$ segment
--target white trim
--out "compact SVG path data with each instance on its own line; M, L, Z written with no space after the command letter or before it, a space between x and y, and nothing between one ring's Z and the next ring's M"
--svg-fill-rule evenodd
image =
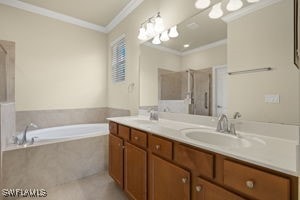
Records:
M212 115L213 117L217 117L217 97L216 82L217 82L216 75L216 70L220 69L221 68L227 68L227 65L221 65L217 66L213 66L212 69L212 105L213 103L212 110Z
M143 43L144 45L150 47L163 51L179 56L182 56L182 53L179 51L175 50L165 47L158 45L153 44L150 42L147 42Z
M122 21L135 9L145 0L131 0L121 11L118 15L116 15L110 23L105 27L106 31L106 32L110 32L112 30Z
M144 44L146 46L150 47L163 51L174 54L175 55L180 56L184 56L197 52L206 50L217 47L222 45L226 45L227 43L227 39L222 39L224 40L221 40L205 45L199 47L185 52L179 52L181 51L171 49L163 46L157 45L155 45L148 41L148 42L141 43Z
M217 47L222 45L226 45L227 43L227 39L222 39L224 40L221 40L205 45L199 47L188 51L186 51L180 54L183 56L191 54L197 52L206 50Z
M257 3L253 3L253 4L243 8L239 10L229 14L223 17L222 18L223 21L227 23L231 22L235 20L239 19L239 18L252 13L259 10L274 4L279 2L283 0L263 0Z
M122 10L109 24L104 27L93 23L63 14L47 9L17 0L0 0L0 4L6 5L33 13L48 17L68 23L99 32L103 33L107 33L109 32L114 28L123 20L136 8L145 0L131 0Z

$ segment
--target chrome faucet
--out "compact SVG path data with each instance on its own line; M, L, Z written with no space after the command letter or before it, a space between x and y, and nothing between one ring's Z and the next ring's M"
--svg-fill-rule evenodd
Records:
M233 121L230 125L230 128L229 133L232 135L237 136L235 125L235 124ZM238 118L241 118L242 116L239 112L235 112L233 116L233 118L234 120Z
M221 114L218 119L218 122L216 131L218 132L225 133L229 133L228 124L228 119L227 115L223 114Z
M27 132L30 127L37 128L39 127L33 123L31 123L27 125L26 126L21 139L19 140L17 137L16 142L18 145L22 145L26 143L27 141ZM32 138L30 143L32 144L34 142L34 138Z
M219 117L216 131L218 132L231 134L232 135L237 136L235 125L235 124L233 121L230 125L230 127L227 125L229 125L228 118L225 114L221 114L223 115L219 115L221 116ZM241 117L242 115L238 112L236 112L233 117L234 120Z
M151 109L148 111L150 114L150 120L153 121L158 121L159 120L158 113L158 112L153 109Z

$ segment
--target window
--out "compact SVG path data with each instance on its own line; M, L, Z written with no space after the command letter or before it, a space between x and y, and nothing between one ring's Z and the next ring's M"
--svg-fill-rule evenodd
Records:
M122 39L117 40L117 42L113 43L112 48L112 81L115 83L125 81L126 73L126 48L125 37L120 38Z

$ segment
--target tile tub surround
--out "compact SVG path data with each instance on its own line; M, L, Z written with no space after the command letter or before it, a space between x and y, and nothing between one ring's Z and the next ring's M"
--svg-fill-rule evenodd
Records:
M1 147L0 149L5 148L7 141L8 141L6 136L10 136L17 131L14 130L16 129L15 124L15 104L13 103L0 103L0 131L1 135L0 139L1 143Z
M108 135L103 135L84 139L80 139L72 141L62 142L33 147L29 147L20 149L3 152L2 169L3 175L2 179L4 188L49 188L95 174L107 171L108 147Z
M294 176L299 176L300 174L299 166L300 162L299 153L299 126L250 122L248 123L244 121L242 127L244 128L243 132L239 132L240 129L237 129L239 134L243 137L247 137L252 138L253 142L257 140L266 144L257 143L253 143L254 146L233 148L224 146L212 145L185 137L183 133L179 131L183 129L206 128L211 130L215 130L217 122L214 118L210 117L183 115L181 114L159 113L161 118L160 118L159 122L151 122L145 123L145 120L149 120L148 116L135 116L127 117L111 118L108 120L121 124L167 138L190 145L204 149L243 161L267 168Z
M106 122L106 117L126 116L130 115L129 110L109 108L106 107L102 108L97 108L75 109L51 110L26 111L16 111L16 131L19 132L23 131L26 125L32 122L36 124L41 128L55 127L58 126L78 124L85 124L102 123Z

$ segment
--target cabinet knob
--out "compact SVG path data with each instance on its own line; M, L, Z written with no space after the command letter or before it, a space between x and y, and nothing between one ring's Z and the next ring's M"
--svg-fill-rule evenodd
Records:
M182 178L182 182L185 183L187 183L188 179L189 178Z
M249 189L253 189L254 187L254 181L250 180L248 180L247 182L246 180L246 185Z
M197 192L200 192L202 190L202 186L196 186L195 188Z
M133 138L136 140L140 139L136 136Z
M160 149L160 145L156 145L155 147L157 151L158 150Z

